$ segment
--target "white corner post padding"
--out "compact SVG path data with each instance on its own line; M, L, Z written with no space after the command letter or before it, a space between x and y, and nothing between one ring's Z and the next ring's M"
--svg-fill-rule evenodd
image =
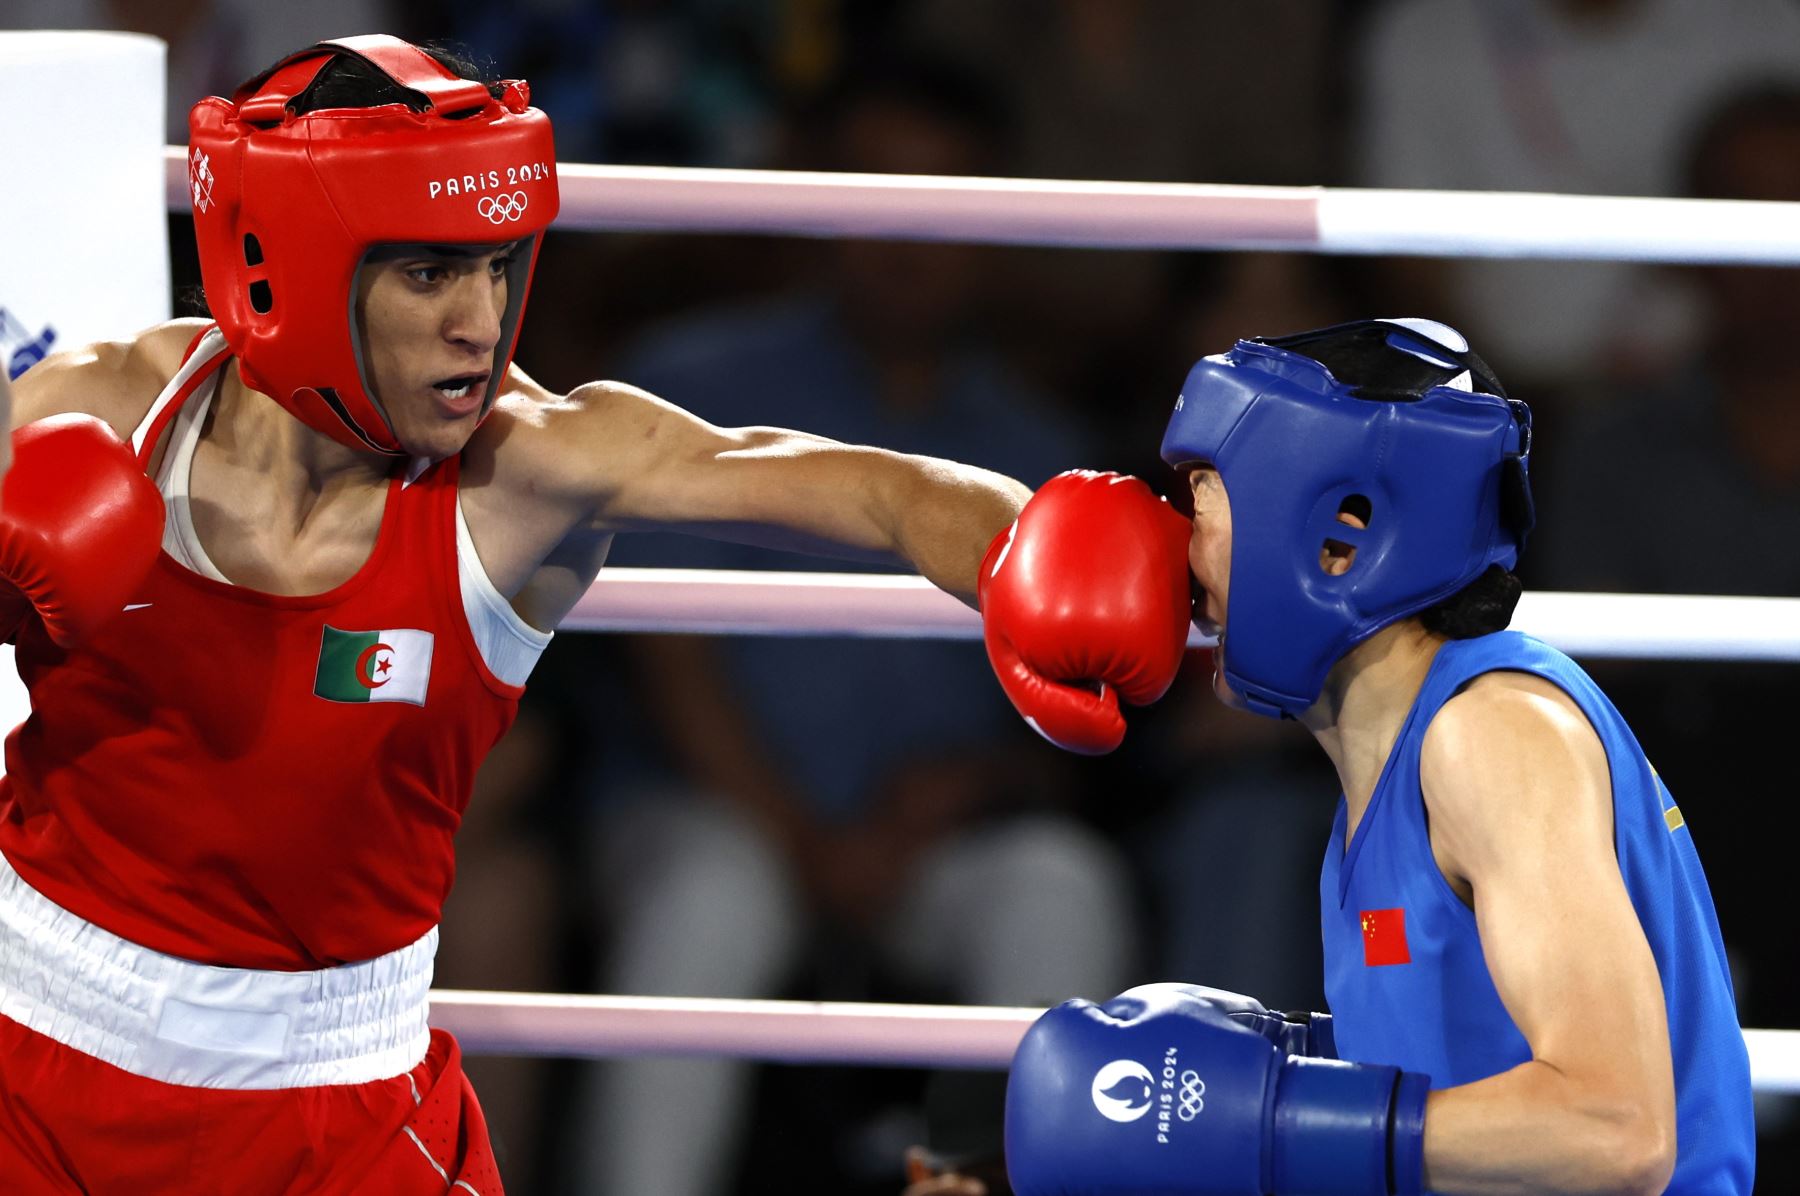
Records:
M0 219L6 258L0 273L0 350L15 377L49 332L48 349L59 350L101 339L122 339L170 316L170 275L164 195L165 45L159 38L125 33L28 31L0 33L0 146L9 180L0 190Z
M165 43L154 37L123 33L26 31L0 33L0 158L8 175L0 194L0 364L14 378L48 353L98 340L122 338L170 317L170 276L164 196ZM0 645L0 727L15 727L29 712L25 690L16 678L11 645Z

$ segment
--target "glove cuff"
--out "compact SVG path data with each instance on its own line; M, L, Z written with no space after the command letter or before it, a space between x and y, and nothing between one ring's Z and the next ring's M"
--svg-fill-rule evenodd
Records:
M988 586L993 576L998 570L1004 555L1009 549L1018 529L1018 521L1014 520L992 538L980 564L977 581L977 609L985 613Z
M1329 1012L1290 1011L1283 1014L1284 1018L1298 1028L1295 1046L1286 1053L1322 1059L1338 1059L1332 1016Z
M1391 1191L1396 1196L1422 1196L1425 1106L1430 1086L1430 1078L1424 1074L1401 1072L1397 1083L1390 1118L1389 1150Z
M1278 1195L1301 1192L1312 1196L1390 1196L1395 1178L1390 1169L1390 1135L1396 1104L1396 1089L1405 1077L1397 1068L1297 1057L1284 1062L1273 1113L1271 1190ZM1408 1141L1411 1148L1422 1152L1423 1095L1419 1092L1416 1131ZM1418 1192L1418 1164L1411 1168L1414 1195Z

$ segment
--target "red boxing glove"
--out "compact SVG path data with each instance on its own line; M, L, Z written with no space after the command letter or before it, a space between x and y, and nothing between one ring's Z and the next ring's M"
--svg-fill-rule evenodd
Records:
M13 462L0 489L0 630L13 639L31 604L54 643L67 648L119 612L147 576L160 550L164 508L157 486L144 474L129 446L121 442L106 423L91 416L70 413L50 417L22 427L12 434Z
M1138 706L1158 700L1174 680L1186 643L1193 605L1187 556L1190 524L1137 477L1074 470L1051 479L1029 501L1014 524L994 539L983 562L979 584L985 643L992 666L1009 698L1034 729L1057 746L1085 755L1105 754L1118 746L1126 730L1117 695Z

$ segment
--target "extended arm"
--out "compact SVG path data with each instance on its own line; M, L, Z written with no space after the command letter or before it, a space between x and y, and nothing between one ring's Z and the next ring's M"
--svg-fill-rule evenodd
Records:
M1435 853L1446 876L1473 905L1486 960L1500 998L1532 1048L1533 1059L1504 1073L1429 1096L1424 1153L1427 1188L1447 1193L1661 1192L1673 1168L1675 1143L1674 1085L1665 1007L1657 968L1620 873L1614 849L1612 796L1606 756L1595 732L1566 695L1546 681L1516 673L1487 674L1443 708L1427 733L1420 766Z
M575 455L590 463L583 479L569 479L571 498L590 504L592 525L610 531L662 528L751 543L859 558L906 562L939 587L974 606L978 565L992 537L1014 519L1031 492L1024 485L992 472L939 459L907 455L774 428L719 428L644 392L618 384L596 384L572 395L575 417L565 421L578 444Z
M491 577L538 626L554 626L594 576L611 533L630 530L674 530L771 547L907 562L940 588L983 610L988 652L1012 701L1042 735L1072 750L1097 753L1115 747L1124 733L1118 698L1141 704L1158 699L1173 679L1185 644L1190 607L1186 522L1138 480L1091 472L1060 475L1033 496L1024 485L983 469L767 427L719 428L634 387L598 382L559 399L515 372L514 401L504 405L491 441L493 457L465 453L464 510ZM539 565L518 529L547 526L564 546L590 540L589 567L545 602L534 597L523 575ZM494 509L493 525L509 529L504 541L483 538L484 509Z

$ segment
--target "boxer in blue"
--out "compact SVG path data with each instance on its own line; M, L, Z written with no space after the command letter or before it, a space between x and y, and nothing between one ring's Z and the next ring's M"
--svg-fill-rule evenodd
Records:
M1099 1006L1078 999L1054 1008L1028 1032L1012 1065L1006 1125L1009 1172L1021 1196L1061 1193L1622 1193L1747 1194L1752 1188L1754 1133L1748 1063L1713 905L1686 821L1613 705L1575 663L1542 642L1506 629L1520 588L1511 572L1534 519L1529 486L1530 416L1454 330L1425 320L1368 321L1279 339L1246 341L1193 367L1162 443L1165 461L1187 474L1196 501L1188 555L1197 625L1220 636L1215 691L1229 704L1304 724L1335 763L1343 791L1320 880L1329 1015L1294 1020L1235 995L1184 985L1147 985ZM1110 678L1070 670L1067 624L1047 629L986 598L988 643L1005 642L1009 667L1036 669L1041 689L1087 694ZM1059 534L1028 507L983 593L1005 591L1008 566Z

